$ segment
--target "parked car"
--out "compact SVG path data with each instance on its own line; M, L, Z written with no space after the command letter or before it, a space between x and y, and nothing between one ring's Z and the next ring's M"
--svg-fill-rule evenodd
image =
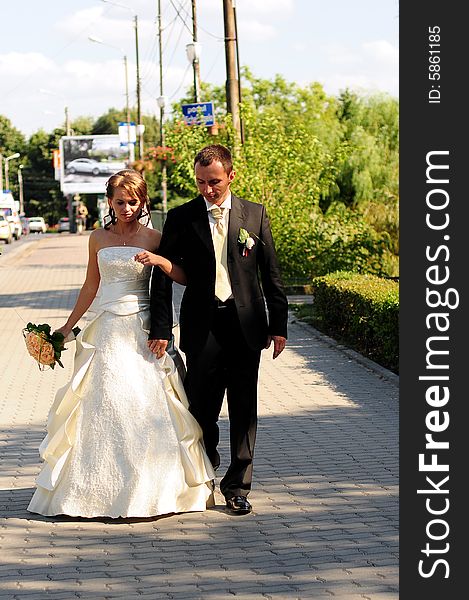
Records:
M68 217L59 218L57 231L60 233L66 231L70 231L70 221Z
M25 235L29 234L30 233L29 222L27 217L21 216L20 219L22 227L22 234Z
M106 174L111 172L110 166L106 163L102 163L93 159L85 158L79 158L73 160L68 163L66 167L66 171L68 174L81 173L90 173L95 176L100 175L98 174L102 173Z
M20 218L16 209L11 207L7 206L5 202L0 203L0 211L8 222L10 227L11 232L13 237L17 240L21 237L22 233L22 226Z
M4 213L0 213L0 240L4 240L5 244L10 244L12 241L13 237L9 223L3 214Z
M28 219L29 223L30 233L36 232L37 233L46 233L47 229L47 226L43 217L31 217Z

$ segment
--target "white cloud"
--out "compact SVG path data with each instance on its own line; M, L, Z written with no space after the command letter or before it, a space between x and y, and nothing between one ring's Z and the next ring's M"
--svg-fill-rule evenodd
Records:
M359 63L361 60L361 58L357 52L352 50L348 47L344 45L340 44L328 44L323 46L323 50L326 57L331 64L344 65L351 65Z
M319 80L323 85L327 93L336 95L346 88L359 92L368 93L385 92L397 97L399 86L397 74L395 77L383 74L379 77L375 77L364 74L337 74L329 74L327 77L319 78Z
M327 60L318 79L322 82L329 93L335 94L346 87L364 91L384 91L396 96L398 95L398 63L399 53L398 49L388 42L383 40L377 40L369 42L364 42L357 47L353 47L340 44L330 44L322 48Z
M367 58L372 58L378 62L390 64L397 64L399 57L399 50L387 41L383 40L376 41L365 43L362 46L364 53Z
M99 6L83 9L73 13L56 23L55 29L69 36L73 36L83 34L91 27L105 20L102 16L104 11L104 5L99 5Z
M236 5L236 10L238 18L247 16L254 14L272 15L276 13L283 17L288 13L293 12L294 0L237 0Z
M387 41L380 40L362 43L358 48L353 48L340 44L328 44L322 48L331 63L344 65L366 63L370 60L388 66L397 65L400 51Z
M245 42L262 42L270 40L277 36L277 30L271 25L252 20L250 21L239 21L239 37Z
M3 93L8 90L8 85L5 85L5 76L11 77L14 80L20 80L29 75L37 73L39 71L50 71L54 66L54 62L40 53L32 52L25 53L15 52L11 52L6 54L0 55L0 69L1 79L3 83Z

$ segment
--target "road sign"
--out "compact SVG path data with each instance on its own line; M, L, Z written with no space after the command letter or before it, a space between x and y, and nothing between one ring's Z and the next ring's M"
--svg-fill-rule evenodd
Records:
M182 109L184 121L187 125L200 125L211 126L215 124L214 109L213 102L202 102L204 103L183 104Z
M118 132L121 146L126 146L130 141L130 144L136 144L136 124L133 122L119 122L118 128Z

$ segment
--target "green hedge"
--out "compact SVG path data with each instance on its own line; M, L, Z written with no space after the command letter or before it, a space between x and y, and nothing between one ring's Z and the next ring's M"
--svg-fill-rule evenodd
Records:
M397 373L398 369L398 327L399 305L399 287L397 282L375 276L341 271L313 279L313 322L318 329L346 344L367 357Z

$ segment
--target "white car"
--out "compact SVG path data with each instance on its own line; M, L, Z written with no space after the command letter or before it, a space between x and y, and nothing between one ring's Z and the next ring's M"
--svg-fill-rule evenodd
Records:
M15 240L17 240L22 236L23 230L20 218L17 211L12 209L9 207L4 207L0 206L0 211L3 215L9 224L12 235Z
M4 240L5 244L10 244L12 241L13 237L10 226L7 220L4 215L0 211L0 240Z
M93 159L85 158L79 158L71 161L66 165L66 171L68 174L83 173L89 173L96 176L102 173L107 174L111 172L110 166L106 163L99 162Z
M47 231L47 226L43 217L30 217L28 220L30 233L46 233Z

